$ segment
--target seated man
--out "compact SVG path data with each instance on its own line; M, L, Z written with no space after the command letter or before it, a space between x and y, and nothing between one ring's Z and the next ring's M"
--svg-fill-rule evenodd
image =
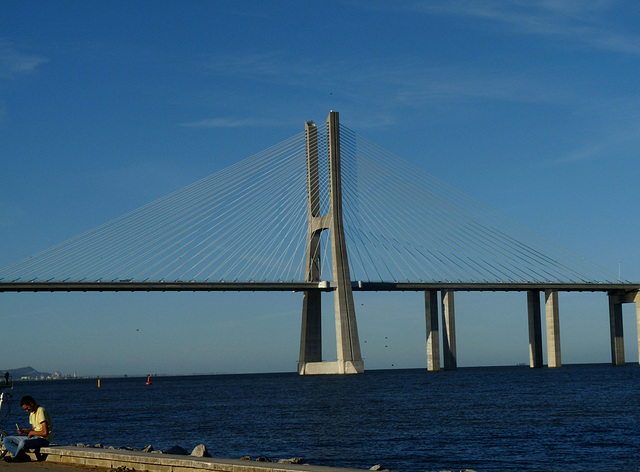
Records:
M22 435L26 434L26 437L22 436L6 436L3 441L6 450L12 454L11 458L5 458L6 461L14 461L18 462L31 460L24 451L34 449L38 451L42 447L48 446L52 438L53 424L50 416L44 407L37 405L32 396L25 396L21 399L20 404L24 410L30 413L29 420L33 428L29 429L18 428L18 434Z

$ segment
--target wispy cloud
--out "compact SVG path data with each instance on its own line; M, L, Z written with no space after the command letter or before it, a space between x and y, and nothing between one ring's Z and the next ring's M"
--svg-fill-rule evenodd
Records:
M320 56L313 56L299 59L284 51L274 51L261 54L209 57L202 66L209 73L262 84L271 83L299 90L311 90L309 96L314 97L323 94L344 98L354 103L375 104L377 108L385 107L396 99L400 106L478 99L495 100L507 102L568 102L572 90L565 90L557 79L559 71L551 66L539 65L534 72L523 69L523 65L501 63L499 67L485 61L477 61L468 58L461 62L435 66L418 53L407 52L403 54L385 55L344 59L339 57L327 59ZM233 127L237 122L214 122L197 123L198 126Z
M241 76L250 75L254 75L264 77L285 77L294 71L298 76L305 70L301 67L297 67L297 65L287 61L288 55L285 51L270 51L262 53L253 53L238 55L220 55L207 58L203 64L206 70L214 74L229 75L229 73L236 74ZM298 70L291 70L294 66ZM313 74L309 70L308 75Z
M578 2L571 0L489 0L485 1L465 0L441 0L439 1L417 1L404 5L402 8L426 14L466 17L497 23L508 27L515 33L557 38L582 44L606 51L633 54L640 54L640 35L634 32L622 32L607 26L606 17L616 3L611 0L586 0Z
M298 59L281 51L269 54L228 57L210 57L204 67L208 71L235 81L244 81L251 90L260 90L267 83L276 84L284 90L303 90L307 98L345 112L350 109L358 112L353 115L368 117L366 121L358 120L358 128L372 128L383 127L395 122L404 111L464 104L468 102L539 103L566 104L575 99L572 90L567 90L557 81L549 80L549 76L557 77L557 70L550 71L541 66L536 72L517 70L496 70L491 65L480 62L451 64L437 66L425 62L421 57L410 54L348 60L334 59L327 61L320 57ZM293 126L297 124L271 118L232 116L225 115L179 123L182 127L201 128L261 128L283 126Z
M209 128L259 128L279 126L283 124L281 121L262 119L240 119L224 117L219 117L217 118L207 119L191 122L181 123L180 126L186 127Z
M29 54L19 51L16 47L9 43L0 39L0 78L7 78L15 76L34 72L40 65L48 62L47 58L37 55Z
M313 55L300 58L285 50L268 51L210 56L199 65L207 73L237 81L246 81L250 90L258 90L266 84L277 84L280 89L304 91L305 97L341 110L355 109L363 116L379 115L392 122L409 110L456 110L470 103L487 102L514 104L539 104L559 106L567 110L581 110L588 95L590 103L602 100L602 96L595 92L593 82L575 82L571 68L539 61L534 68L518 61L465 57L435 64L418 52L405 51L399 54L348 58ZM501 34L537 35L551 39L548 44L553 48L555 44L588 46L601 50L632 54L640 53L640 36L630 30L626 33L607 26L607 15L611 16L612 2L607 0L587 0L580 2L565 0L437 0L390 3L371 0L364 8L411 10L412 14L436 15L480 20L474 26L494 28ZM265 127L274 125L271 120L219 117L182 123L185 127L216 128Z
M445 103L449 104L472 100L494 101L508 103L567 103L572 100L572 93L557 83L553 83L546 78L547 72L542 69L535 73L513 70L496 72L489 67L475 66L468 66L464 65L435 68L424 67L400 76L397 91L398 100L405 105L412 107ZM467 73L468 69L473 69L473 74Z
M640 153L640 100L640 96L626 96L617 99L603 100L583 109L583 113L593 118L595 122L589 128L593 131L583 139L579 146L554 160L553 163L560 164L567 164L583 162L600 159L604 157L614 157L623 160L631 160L636 161Z

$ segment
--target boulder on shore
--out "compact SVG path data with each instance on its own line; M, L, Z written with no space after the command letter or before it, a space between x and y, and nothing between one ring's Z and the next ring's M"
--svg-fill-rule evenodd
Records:
M200 457L211 457L205 445L204 444L200 444L194 448L191 454L191 456Z
M189 455L188 451L180 446L176 445L165 451L166 454L183 455Z
M290 458L288 459L282 459L278 460L278 463L291 464L302 464L304 463L304 459L302 458Z

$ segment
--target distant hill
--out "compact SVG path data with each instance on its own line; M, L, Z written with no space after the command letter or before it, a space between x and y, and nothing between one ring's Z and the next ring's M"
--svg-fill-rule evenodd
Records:
M50 373L42 372L36 370L30 366L14 369L0 369L0 379L2 379L5 372L9 372L10 375L13 380L19 380L24 378L33 379L38 379L50 377L51 375Z

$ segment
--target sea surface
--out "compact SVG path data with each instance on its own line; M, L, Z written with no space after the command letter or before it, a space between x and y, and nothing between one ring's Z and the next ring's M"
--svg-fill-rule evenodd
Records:
M13 432L16 421L26 428L29 419L18 403L21 396L29 394L51 411L55 427L55 444L66 445L80 443L141 448L150 445L163 451L177 444L190 451L199 444L205 444L213 457L233 458L266 456L271 459L302 457L310 464L367 469L377 464L394 471L421 471L473 469L479 471L640 471L640 368L637 364L618 367L608 365L566 365L558 369L532 369L522 366L465 368L452 372L429 373L425 370L367 371L364 375L301 377L294 373L270 374L152 377L152 386L145 386L146 378L103 378L99 389L96 379L25 382L15 382L8 416L2 415L2 427Z

